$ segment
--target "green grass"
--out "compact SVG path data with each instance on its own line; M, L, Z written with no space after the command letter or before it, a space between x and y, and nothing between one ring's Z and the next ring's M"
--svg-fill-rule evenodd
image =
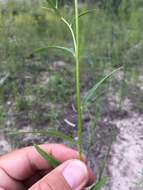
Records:
M72 101L75 100L75 87L73 89L75 68L74 67L74 62L68 54L65 57L63 52L55 50L46 52L39 54L34 53L34 50L40 47L43 47L49 44L55 44L55 42L64 46L67 44L72 48L72 41L65 24L60 22L55 15L42 8L43 3L39 2L34 3L30 2L25 4L24 3L11 1L8 4L0 5L1 12L0 16L1 20L0 27L0 53L1 61L0 68L1 74L6 73L10 73L10 77L0 89L0 98L2 106L9 100L16 101L20 99L21 93L24 93L23 96L35 96L34 99L37 99L41 104L47 101L52 101L53 104L58 102L66 107L68 100ZM126 16L125 8L126 4L120 6L118 14L115 14L101 7L101 8L94 4L96 11L79 19L80 29L80 37L79 35L80 45L81 85L81 91L84 93L103 77L106 70L110 70L118 67L124 64L124 75L123 82L119 91L121 95L121 102L128 93L127 88L128 83L131 81L135 84L138 79L138 73L142 64L143 55L142 54L143 45L142 32L143 31L142 16L143 16L141 2L138 0L136 2L132 0L130 3L130 8ZM41 85L37 79L46 72L47 72L50 79L48 84ZM61 7L63 15L67 15L67 19L70 20L73 13L69 7ZM60 60L67 62L66 66L57 68L54 67L53 62L57 61ZM83 7L83 12L89 7L85 4ZM98 94L102 93L102 87ZM20 92L22 87L24 92ZM112 78L110 82L112 86ZM124 81L128 81L126 85Z
M71 114L71 104L77 104L76 109L78 109L78 118L73 122L78 123L78 137L79 135L78 149L81 155L81 140L82 128L84 124L82 120L85 114L90 113L93 126L94 127L90 129L93 137L97 123L101 120L102 111L101 106L104 96L108 96L108 92L113 89L114 93L118 93L119 97L119 107L122 108L122 103L127 96L129 96L130 85L137 85L141 73L143 56L142 52L143 48L143 40L142 36L143 28L143 23L142 19L143 15L143 6L140 0L131 0L129 5L127 0L123 0L121 4L117 7L118 11L113 10L112 5L107 3L105 7L94 4L95 11L82 17L77 20L77 11L84 12L89 8L87 4L83 4L82 8L76 9L76 20L75 18L76 28L72 24L75 34L76 46L73 48L73 42L66 24L62 22L51 12L41 8L47 5L41 1L25 3L10 1L7 5L0 4L0 55L1 59L0 68L0 80L9 72L9 77L0 88L0 127L6 126L6 121L8 117L8 111L12 109L18 127L22 128L24 121L23 115L26 115L26 124L34 128L52 126L58 129L62 126L65 130L67 127L63 120ZM116 74L107 82L96 91L96 102L93 97L92 102L87 109L81 111L81 100L89 89L90 89L111 71L123 65L124 67L123 72L123 76L120 81L116 80ZM49 49L40 53L34 53L37 48L55 45L59 43L62 47L66 45L75 50L76 62L68 52L65 55L64 51ZM74 16L74 10L70 7L64 6L60 8L63 15L70 22ZM12 106L7 105L8 100L12 102ZM93 143L91 138L88 144ZM62 66L59 61L64 62ZM139 109L143 109L141 104ZM71 134L72 130L68 129ZM75 136L75 131L72 132Z

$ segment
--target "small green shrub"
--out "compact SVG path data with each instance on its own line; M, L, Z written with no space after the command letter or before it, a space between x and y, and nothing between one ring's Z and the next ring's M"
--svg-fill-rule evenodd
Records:
M17 96L16 99L16 107L18 111L22 111L30 109L32 106L32 101L29 97L21 96Z

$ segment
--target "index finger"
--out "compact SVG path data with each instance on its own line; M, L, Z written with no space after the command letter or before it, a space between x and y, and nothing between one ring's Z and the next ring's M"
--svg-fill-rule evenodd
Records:
M33 175L36 171L41 170L47 170L51 167L50 166L37 152L34 147L31 146L31 147L24 148L13 152L1 157L0 160L0 168L1 168L11 177L16 180L24 180L28 178ZM67 147L63 145L57 144L44 144L46 145L41 145L41 147L56 159L60 161L61 162L63 162L67 160L77 158L77 151L74 150Z

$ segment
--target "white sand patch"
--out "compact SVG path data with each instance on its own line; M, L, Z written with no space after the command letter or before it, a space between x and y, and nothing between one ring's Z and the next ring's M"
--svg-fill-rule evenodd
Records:
M111 176L110 187L111 190L141 190L139 183L143 180L143 175L141 175L141 174L143 170L143 115L138 114L133 112L129 118L125 118L121 120L114 120L113 123L115 123L120 131L120 133L119 133L116 141L113 145L111 155L111 159L109 165L109 171Z

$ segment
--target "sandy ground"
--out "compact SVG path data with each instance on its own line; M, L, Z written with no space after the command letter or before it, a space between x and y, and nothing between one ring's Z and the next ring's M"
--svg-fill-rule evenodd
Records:
M142 190L143 188L143 115L132 111L130 102L128 102L127 108L129 113L128 118L114 120L113 123L115 123L118 129L119 129L119 133L116 139L116 142L113 144L111 152L111 157L109 161L108 168L111 177L110 180L109 184L110 188L107 187L104 189L109 190Z
M102 189L105 190L142 190L143 188L143 114L138 113L133 111L132 106L132 104L129 99L126 99L126 100L123 107L128 111L128 113L126 117L120 118L116 118L111 121L111 123L117 127L119 131L117 135L116 140L112 145L109 159L107 168L107 172L109 176L107 185ZM4 134L1 133L0 138L0 154L4 154L5 153L12 150L12 147L9 141L5 138Z

